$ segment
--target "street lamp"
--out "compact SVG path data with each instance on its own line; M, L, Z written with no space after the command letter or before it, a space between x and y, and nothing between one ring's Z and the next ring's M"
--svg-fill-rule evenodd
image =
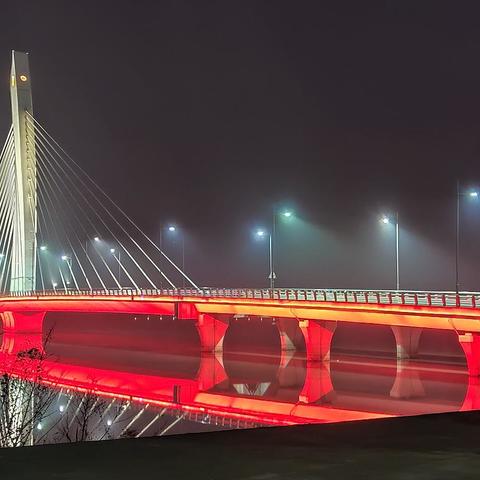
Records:
M460 182L461 181L457 180L456 189L456 240L455 263L455 276L456 292L458 296L460 289L459 270L460 242L460 200L462 196L467 196L473 200L477 200L479 196L479 192L475 190L471 190L467 192L462 191L461 188Z
M276 236L276 226L277 216L280 216L286 219L290 219L293 217L293 213L290 209L282 210L278 210L275 208L273 208L272 219L272 228L271 233L269 239L269 252L270 262L269 260L270 268L269 278L270 282L270 289L274 289L275 285L276 276L275 269L275 258Z
M118 253L114 247L110 248L110 252L116 260L118 263L118 282L121 286L121 254L119 249ZM117 256L116 254L117 252Z
M270 269L269 277L270 289L274 289L274 281L276 277L274 272L273 253L273 237L272 233L268 233L269 245L269 271ZM267 232L262 229L257 229L255 233L257 238L262 239L267 236Z
M270 289L274 289L275 285L276 276L275 269L275 250L276 240L276 227L277 217L279 216L287 220L293 218L293 212L290 210L278 210L274 207L272 217L272 225L270 233L268 234L269 240L269 277L268 275ZM267 236L267 232L263 229L257 229L254 235L258 238L262 238Z
M68 266L71 270L72 262L72 258L70 256L63 254L61 257L62 261L68 262L67 263Z
M184 232L181 228L180 231L181 247L182 263L182 270L183 274L185 273L185 237ZM176 233L180 230L174 225L170 225L167 227L167 231L171 234L178 234ZM182 288L185 288L185 278L182 274Z
M45 245L41 245L40 248L41 251L45 251L47 250L47 246Z
M78 285L75 277L73 272L72 265L73 265L71 256L64 254L61 257L62 261L66 262L70 275L74 282L77 289L78 291ZM63 275L61 269L60 270L60 274L62 277L62 282L65 282L64 286L66 291L67 290L67 286L69 286L71 282L70 281L66 275L64 280Z
M163 233L164 229L168 232L172 233L176 231L177 229L178 228L174 225L172 224L165 226L163 223L160 227L159 234L159 249L162 250L163 244Z
M386 215L383 215L380 220L381 223L385 225L392 224L392 222L395 226L395 272L396 286L396 290L400 290L400 283L399 260L399 216L398 212L396 212L393 219Z

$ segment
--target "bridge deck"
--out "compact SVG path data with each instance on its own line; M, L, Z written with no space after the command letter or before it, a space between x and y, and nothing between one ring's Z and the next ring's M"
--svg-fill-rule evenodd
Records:
M217 351L223 349L223 341L230 319L249 315L277 319L282 351L300 346L295 330L301 329L308 360L328 361L332 337L338 322L390 326L395 337L398 358L409 358L416 355L422 328L455 331L464 350L470 374L476 376L480 374L480 293L424 292L297 290L254 290L250 289L232 290L127 290L97 291L34 292L0 297L0 314L2 329L6 331L41 332L45 315L49 312L102 312L173 316L178 319L195 321L203 351Z
M300 320L337 321L344 322L450 330L458 332L480 332L480 294L472 293L457 295L447 292L376 292L309 290L245 290L178 291L172 290L155 291L151 290L138 291L130 290L121 291L69 292L50 292L0 297L0 311L19 311L32 312L67 311L108 312L169 315L175 314L175 304L193 305L199 313L290 318Z

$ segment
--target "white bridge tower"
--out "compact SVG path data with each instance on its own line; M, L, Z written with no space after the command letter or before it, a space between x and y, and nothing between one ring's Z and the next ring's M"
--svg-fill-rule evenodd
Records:
M10 292L29 291L36 289L36 251L37 207L37 190L35 140L32 122L27 122L27 115L33 116L31 85L28 57L27 53L13 51L10 82L13 130L15 146L15 188L12 255L10 287Z

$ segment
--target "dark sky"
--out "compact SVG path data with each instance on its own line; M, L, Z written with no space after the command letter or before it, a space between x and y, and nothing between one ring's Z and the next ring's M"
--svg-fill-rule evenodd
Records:
M3 2L0 23L0 76L4 79L0 94L0 135L5 137L10 121L8 83L11 48L30 52L35 115L79 163L119 202L146 232L155 237L161 224L173 220L183 227L186 238L188 271L198 283L221 285L262 285L267 269L267 245L253 241L252 230L257 226L268 226L273 205L293 205L297 216L293 223L279 226L277 250L279 285L393 288L393 234L377 222L381 212L399 210L401 222L401 267L403 288L454 288L454 240L455 178L460 178L466 188L480 181L480 5L476 2L408 1L294 2L272 1L116 1L43 1ZM462 202L462 286L467 289L480 289L480 204L470 204L465 197ZM169 245L171 255L178 255L178 245Z

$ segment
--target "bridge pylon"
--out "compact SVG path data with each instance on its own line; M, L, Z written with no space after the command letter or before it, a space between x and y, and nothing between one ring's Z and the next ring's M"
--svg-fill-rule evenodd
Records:
M28 53L12 51L12 59L10 85L13 129L15 148L15 202L13 223L12 261L11 266L10 291L15 292L36 290L36 241L37 219L37 171L34 134L32 128L27 126L28 115L33 116L33 108Z

